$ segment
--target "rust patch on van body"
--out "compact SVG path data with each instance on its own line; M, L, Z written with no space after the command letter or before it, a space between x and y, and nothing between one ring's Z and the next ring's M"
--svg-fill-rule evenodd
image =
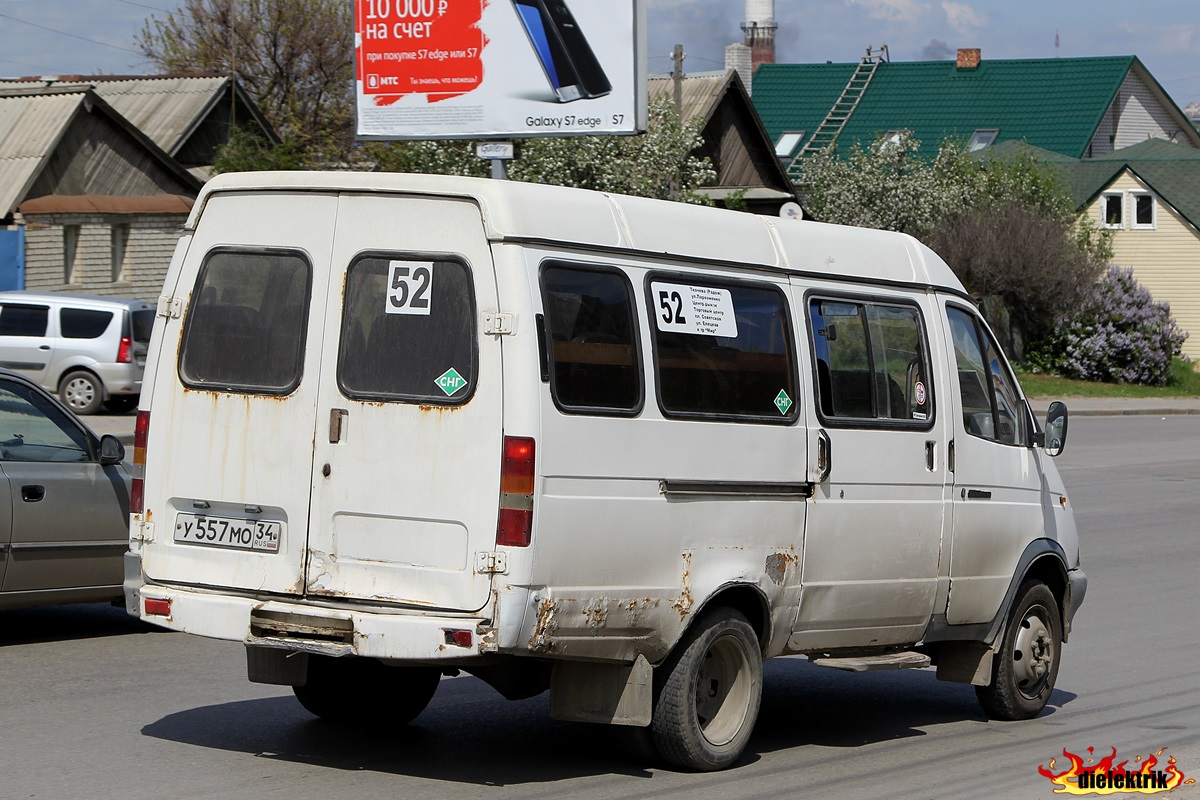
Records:
M533 652L540 653L553 652L554 644L551 638L557 629L557 622L555 618L558 610L557 605L553 600L548 598L541 601L538 608L538 617L528 644L528 649Z
M691 586L691 577L692 555L691 551L682 552L683 565L680 596L672 606L679 614L681 621L685 619L694 605L694 601Z
M601 628L606 627L609 610L609 603L607 599L598 599L593 603L585 607L583 611L583 616L587 625L594 628Z
M782 585L789 565L797 563L798 559L797 555L793 552L772 553L766 558L765 567L765 574L771 581L777 585Z

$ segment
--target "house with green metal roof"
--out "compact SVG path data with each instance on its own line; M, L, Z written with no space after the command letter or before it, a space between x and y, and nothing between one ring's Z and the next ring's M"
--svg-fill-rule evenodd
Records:
M752 100L781 158L789 165L835 140L842 150L906 128L922 143L922 154L932 156L946 137L958 137L972 150L1014 140L1071 158L1095 158L1152 137L1200 147L1200 134L1136 56L1002 60L983 60L977 50L960 50L958 61L891 62L884 51L869 51L858 63L795 64L763 64L754 75Z
M1005 60L984 60L977 49L959 50L957 61L890 62L885 49L868 52L858 63L763 64L754 75L752 99L779 156L795 179L803 158L835 142L841 152L908 129L921 144L919 155L932 157L945 139L954 137L982 157L1003 157L1019 150L1060 169L1068 181L1078 208L1112 233L1113 263L1130 267L1157 300L1168 302L1179 325L1193 334L1183 348L1186 355L1200 362L1200 133L1136 56Z
M1200 361L1200 150L1159 139L1152 139L1091 159L1055 164L1067 178L1077 205L1101 227L1112 233L1113 263L1133 268L1136 277L1158 301L1167 301L1178 324L1191 334L1183 352L1194 361Z

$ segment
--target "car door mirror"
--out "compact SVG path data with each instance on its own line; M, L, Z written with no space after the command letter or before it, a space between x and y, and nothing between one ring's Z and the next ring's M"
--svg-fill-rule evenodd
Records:
M123 443L115 436L110 434L106 434L101 438L100 445L100 463L103 465L112 465L121 463L125 458L125 448Z
M1058 400L1050 405L1046 416L1044 438L1044 450L1050 457L1056 457L1061 454L1065 446L1068 428L1068 411L1066 405Z

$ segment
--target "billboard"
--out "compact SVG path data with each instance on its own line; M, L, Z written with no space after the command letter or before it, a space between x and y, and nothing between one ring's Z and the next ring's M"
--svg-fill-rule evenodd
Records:
M645 0L355 0L357 137L361 139L431 139L634 133L646 128Z

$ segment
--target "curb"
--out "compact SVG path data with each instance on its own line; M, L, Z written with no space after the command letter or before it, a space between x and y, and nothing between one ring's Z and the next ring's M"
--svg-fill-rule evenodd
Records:
M1116 409L1111 410L1097 409L1071 409L1068 402L1068 409L1071 416L1160 416L1183 415L1200 415L1200 408L1156 408Z

